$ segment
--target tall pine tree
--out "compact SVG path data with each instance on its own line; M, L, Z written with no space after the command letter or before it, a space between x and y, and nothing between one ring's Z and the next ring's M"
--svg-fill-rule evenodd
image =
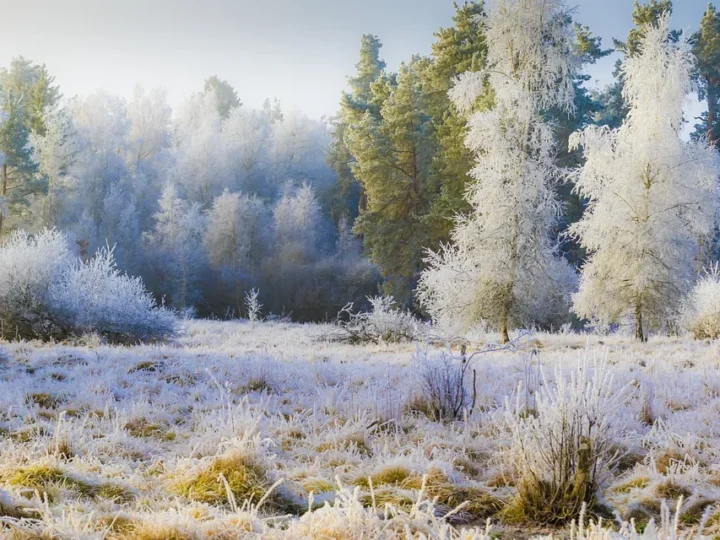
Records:
M10 67L0 72L0 94L5 120L0 127L0 151L4 156L0 173L0 237L8 227L8 219L15 217L21 219L28 217L30 205L34 196L41 194L46 190L47 182L37 175L37 167L33 160L29 142L31 133L45 134L44 111L56 104L60 96L57 87L52 85L54 79L48 73L44 65L36 65L21 57L12 60Z
M373 101L372 85L382 76L386 63L380 58L381 42L376 36L366 34L361 37L360 59L356 65L356 74L348 79L348 90L342 93L340 113L331 121L333 137L327 159L328 164L336 174L337 180L325 195L324 205L328 207L333 220L337 225L343 218L352 223L356 218L360 208L365 208L366 200L361 185L354 176L351 166L353 159L346 141L349 125L361 121L366 110L377 117L380 113Z
M434 176L437 192L433 194L432 208L428 217L431 230L430 247L435 247L449 239L456 214L469 212L470 207L465 197L466 186L470 180L469 173L474 161L472 153L465 143L468 116L452 105L448 94L457 76L468 71L474 72L483 69L486 64L487 47L481 23L484 12L484 1L473 1L455 5L456 12L453 18L454 26L439 29L435 34L436 41L432 45L432 62L427 70L424 84L435 133L437 150L433 159L431 172ZM474 110L486 109L492 105L491 93L487 92L477 100Z
M364 236L366 249L373 261L379 266L386 281L385 291L403 301L409 301L411 290L420 274L423 248L427 245L428 228L422 217L428 212L431 175L430 168L435 150L432 121L428 113L426 97L421 83L424 71L428 69L429 60L416 57L408 64L402 65L397 77L382 77L373 83L371 103L358 123L350 125L347 140L348 147L354 157L352 172L361 183L366 197L366 204L356 222L355 230ZM376 117L373 108L380 112Z
M699 98L707 101L707 111L701 117L694 134L694 138L706 137L710 143L720 148L720 16L713 4L708 4L700 24L700 28L693 38L693 52L697 60L697 74Z

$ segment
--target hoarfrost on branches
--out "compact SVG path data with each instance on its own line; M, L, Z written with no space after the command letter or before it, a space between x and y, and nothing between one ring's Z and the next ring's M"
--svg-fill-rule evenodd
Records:
M95 333L113 342L129 343L158 340L175 335L176 318L173 313L157 306L141 280L121 273L116 267L112 250L106 247L87 261L74 261L65 236L54 230L45 230L34 237L22 231L14 233L0 247L0 337L31 339L61 338Z
M692 87L691 79L694 63L686 40L675 43L669 39L669 17L665 14L657 26L649 27L640 45L640 53L627 58L623 66L624 96L629 108L627 119L620 128L613 130L602 127L592 127L574 135L570 144L584 149L586 164L577 173L575 179L579 193L590 202L581 221L570 228L590 254L583 270L579 292L574 296L574 309L580 316L607 322L616 322L627 316L634 317L636 337L645 339L649 328L670 324L676 316L680 301L692 286L701 260L701 245L713 231L718 211L718 174L720 162L716 151L704 142L683 142L680 137L683 120L683 106Z
M472 206L471 214L459 218L452 234L452 244L428 255L427 268L420 281L418 296L436 321L467 326L486 320L501 330L503 340L508 341L508 327L544 322L542 314L552 311L542 306L562 304L574 282L573 270L557 256L557 241L550 235L562 210L554 189L554 183L561 175L554 162L555 144L551 126L541 117L541 111L551 106L570 112L573 108L572 76L578 67L571 43L572 35L565 5L562 1L500 0L494 3L484 21L488 47L488 69L480 74L466 74L459 79L451 95L460 110L468 111L489 86L496 102L493 109L470 115L466 145L476 153L476 163L470 174L475 180L465 195Z

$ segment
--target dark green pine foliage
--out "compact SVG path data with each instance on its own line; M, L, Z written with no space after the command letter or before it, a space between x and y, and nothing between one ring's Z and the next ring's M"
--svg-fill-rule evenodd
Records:
M240 100L234 87L225 80L220 79L216 76L212 76L204 81L204 93L214 91L217 98L217 109L220 116L224 119L228 118L232 110L242 105Z
M31 133L44 134L45 130L43 112L56 104L60 96L58 88L52 85L54 78L49 75L44 65L36 65L21 57L12 60L10 67L0 71L0 95L2 111L5 117L0 127L0 150L4 157L0 171L0 236L9 231L13 219L19 221L28 218L29 209L33 198L46 192L47 182L37 175L37 167L32 158L32 152L29 143Z
M487 49L480 19L484 12L484 2L466 2L460 5L455 3L454 25L448 28L442 28L434 34L436 39L432 46L432 62L427 70L424 84L435 133L437 150L432 162L431 173L434 177L431 210L426 219L430 229L429 248L438 249L440 242L448 242L456 214L464 214L471 209L465 197L466 186L471 179L469 174L474 162L474 154L465 146L466 117L460 114L450 101L448 94L457 76L467 71L479 71L485 68ZM489 94L477 102L476 110L492 107L492 100Z
M364 41L357 77L350 80L351 91L343 96L341 117L346 121L346 126L335 126L338 133L344 128L343 146L336 143L332 157L342 156L342 150L347 149L351 155L349 171L362 188L359 200L359 215L354 230L363 237L366 252L379 267L385 280L385 292L408 304L421 271L426 248L437 249L441 242L448 241L455 216L468 210L465 191L474 158L465 145L466 119L456 111L448 96L457 76L469 70L476 71L485 68L486 47L480 19L483 12L483 2L470 1L455 5L454 25L436 32L431 57L425 58L415 57L401 68L397 76L382 71L374 41ZM491 99L487 97L478 101L477 108L491 106ZM340 176L347 175L348 171L336 168Z
M332 140L326 161L336 175L337 180L326 193L322 202L336 225L344 218L351 226L357 217L361 207L365 206L366 200L362 187L353 174L351 166L354 159L348 148L346 140L349 125L360 121L367 110L375 116L379 116L379 109L373 101L372 85L384 74L385 62L380 58L381 42L376 36L367 34L361 37L360 59L356 65L356 74L348 79L348 91L343 92L341 99L341 109L337 116L331 120L332 132Z
M699 30L692 37L693 51L697 59L697 71L696 75L698 84L699 98L707 102L707 110L700 118L692 137L697 140L705 136L709 142L720 149L720 16L713 4L709 3L701 21Z
M431 162L436 149L432 121L422 83L423 77L430 63L430 59L415 57L407 64L402 65L396 77L381 75L371 86L372 98L360 121L349 125L346 141L354 160L351 165L354 176L361 182L366 200L355 224L355 231L363 236L366 252L379 267L385 281L384 290L402 302L410 302L412 290L420 274L424 248L428 243L429 231L424 219L430 208Z

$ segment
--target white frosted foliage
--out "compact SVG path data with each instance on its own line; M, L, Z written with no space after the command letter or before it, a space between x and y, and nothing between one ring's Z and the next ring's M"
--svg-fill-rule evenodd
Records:
M713 230L718 208L718 173L720 169L717 152L704 142L684 142L680 137L683 121L683 106L691 89L691 74L695 64L685 40L675 43L668 39L669 18L665 15L656 27L649 27L640 47L640 54L627 58L623 66L624 96L630 110L626 120L617 130L593 127L572 136L571 145L584 148L586 163L575 178L579 193L590 201L582 220L571 229L590 254L584 269L579 293L574 298L575 309L580 316L607 322L617 321L626 316L634 316L637 337L644 337L643 329L666 324L675 318L679 303L696 280L701 244Z
M460 78L450 94L460 111L470 111L479 96L492 88L495 104L492 110L474 113L470 117L466 145L476 153L476 163L470 174L476 180L465 195L472 206L471 214L459 219L452 235L452 244L429 256L419 287L419 297L436 320L467 326L485 320L502 329L542 321L563 298L574 280L573 270L556 256L557 241L550 236L561 210L553 186L560 174L554 163L555 143L551 127L542 118L540 112L548 106L571 112L573 105L572 75L576 69L576 59L572 53L570 28L567 22L567 9L561 1L519 0L500 0L492 4L484 22L488 46L488 70L480 73L468 73Z

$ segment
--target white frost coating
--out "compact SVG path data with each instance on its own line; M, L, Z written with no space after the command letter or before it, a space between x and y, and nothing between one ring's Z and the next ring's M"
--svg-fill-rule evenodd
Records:
M506 350L473 358L478 397L474 411L455 422L437 422L413 408L417 396L424 396L406 343L353 345L321 339L332 327L325 325L188 321L184 332L171 344L126 347L53 345L29 342L3 344L4 362L0 362L0 425L6 434L0 440L0 486L6 506L44 510L41 518L13 522L20 537L107 538L105 529L116 515L136 528L116 538L239 538L244 540L337 538L397 540L411 538L486 539L481 529L447 523L467 519L467 505L448 520L440 518L465 500L476 506L475 493L511 498L521 477L507 466L517 434L505 428L505 398L517 396L518 384L524 384L519 399L538 411L538 417L523 415L540 432L552 435L566 413L580 410L582 419L608 423L614 448L640 461L631 470L613 471L597 495L614 511L626 516L642 503L656 519L669 487L685 494L682 514L699 502L718 500L717 470L720 457L718 344L660 336L643 345L630 343L622 336L537 334L545 378L525 354ZM223 498L212 505L176 492L177 483L191 478L214 459L242 449L265 467L270 482L283 479L282 487L303 497L307 503L292 517L267 505L250 512L259 499L236 496L237 512ZM603 521L603 529L585 526L585 533L556 530L553 538L677 540L699 537L686 522L673 535L672 520L663 519L662 533L648 524L643 534L629 533L629 525ZM63 475L97 486L110 484L124 489L131 500L88 496L68 482L36 482L41 476L28 467L59 469ZM411 485L374 483L376 509L366 481L354 495L358 481L400 467L419 480ZM445 477L455 501L429 506L437 491L421 490L420 476L437 470ZM706 538L720 533L720 511L711 503ZM597 372L591 360L604 355L600 342L608 346L605 374ZM506 528L493 515L493 531L514 539L517 528ZM37 498L25 498L36 490L52 495L46 508ZM430 348L427 353L435 363L450 352ZM630 399L613 400L628 385L639 390L624 393ZM57 448L75 455L71 460L60 457ZM588 363L581 349L589 344ZM312 493L313 509L306 513Z
M104 248L96 253L94 257L86 261L78 261L66 269L58 283L54 284L50 293L50 303L54 311L61 316L74 333L82 334L95 332L110 337L115 341L130 342L160 339L174 334L176 319L173 313L163 308L158 308L151 294L147 291L141 278L128 276L117 269L112 249Z
M24 232L14 232L0 247L0 336L30 339L97 333L115 342L133 343L146 340L150 341L174 335L176 319L173 313L158 307L141 280L122 273L116 268L112 250L106 248L87 261L73 261L66 237L56 230L45 230L37 235L31 236Z
M683 106L691 89L691 74L694 65L686 40L676 44L667 40L669 20L665 15L656 27L649 28L640 48L641 53L627 59L623 67L625 83L624 96L629 108L628 118L618 130L593 127L572 136L571 146L584 148L586 164L576 175L577 190L591 202L582 220L571 229L591 255L584 269L579 293L574 297L575 309L579 315L609 322L639 312L646 326L668 323L676 314L679 302L693 284L700 261L700 242L712 232L718 209L718 172L720 168L717 152L704 142L685 142L680 139Z
M680 320L682 327L692 333L696 339L717 339L720 335L720 269L716 263L707 274L700 279L683 303Z
M276 245L280 246L284 254L292 258L301 260L313 257L322 214L320 205L315 195L314 189L307 183L297 186L288 183L282 196L273 210L273 223Z
M573 270L556 256L556 241L550 237L561 210L553 184L560 174L554 163L555 144L551 127L542 118L540 112L549 106L570 112L573 108L572 76L578 64L572 53L572 37L565 4L561 1L533 0L499 0L493 4L484 22L488 46L488 70L479 74L465 74L459 78L451 96L460 110L468 111L489 85L493 92L495 108L471 115L466 143L478 156L470 175L476 180L465 194L473 209L468 216L460 218L452 235L452 244L427 257L428 268L419 284L419 298L437 321L468 326L484 319L499 327L544 321L555 312L575 280Z

